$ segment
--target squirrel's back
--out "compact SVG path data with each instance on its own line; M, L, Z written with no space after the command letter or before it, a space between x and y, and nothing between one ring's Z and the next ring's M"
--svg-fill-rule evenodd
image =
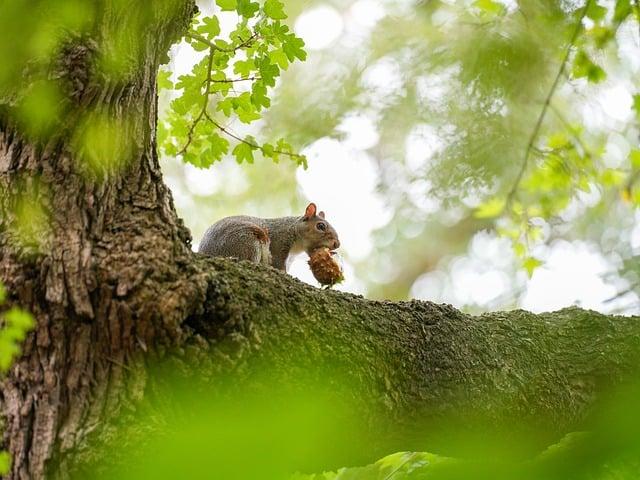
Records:
M269 250L270 241L268 231L260 218L247 216L231 216L220 220L207 229L199 246L199 253L215 256L226 257L232 257L249 260L258 263L271 264L271 258Z

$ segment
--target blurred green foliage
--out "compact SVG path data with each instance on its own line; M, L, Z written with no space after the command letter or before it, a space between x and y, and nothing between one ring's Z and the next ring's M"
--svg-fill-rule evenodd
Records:
M171 375L163 388L154 390L155 404L138 410L135 418L128 420L109 455L110 463L78 477L114 479L167 478L309 480L388 480L414 479L459 480L468 479L543 480L633 480L640 474L640 415L637 406L640 384L633 382L605 394L585 419L585 431L570 433L556 443L533 454L521 454L531 449L526 438L498 440L485 431L480 437L456 430L457 445L450 445L459 455L451 456L446 453L401 452L387 456L370 465L342 468L334 472L314 473L310 468L328 461L360 457L367 449L370 440L356 424L345 420L353 420L353 412L341 411L333 397L336 390L346 391L344 385L311 384L309 379L298 378L295 383L304 382L309 388L295 390L290 383L282 383L265 367L260 370L260 380L248 388L237 388L235 379L202 388L200 379L190 383ZM452 434L444 428L442 435Z
M34 320L31 314L17 307L10 307L12 308L0 310L0 375L6 373L10 367L13 361L20 353L20 344L24 340L27 333L34 328L35 324ZM3 475L9 471L10 465L10 457L7 452L0 451L0 475ZM6 290L0 282L0 308L2 308L6 301Z

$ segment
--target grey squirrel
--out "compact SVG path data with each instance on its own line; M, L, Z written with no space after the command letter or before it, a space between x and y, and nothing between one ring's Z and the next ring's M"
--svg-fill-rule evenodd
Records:
M310 203L306 208L304 215L299 217L294 216L266 219L248 216L234 216L223 218L207 229L199 246L199 253L215 256L236 258L270 265L286 272L288 255L305 251L309 255L317 249L324 247L334 250L340 247L337 231L326 221L324 211L317 212L316 204Z

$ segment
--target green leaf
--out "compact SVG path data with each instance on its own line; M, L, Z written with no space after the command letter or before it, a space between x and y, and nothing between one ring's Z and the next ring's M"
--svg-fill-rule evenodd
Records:
M483 12L493 15L500 15L505 11L505 7L500 3L493 0L474 0L473 6L477 8Z
M236 9L237 4L236 0L216 0L216 4L220 7L222 11L232 11Z
M167 89L165 90L173 89L174 85L170 78L172 72L167 70L162 70L162 69L158 71L157 80L157 84L159 89Z
M7 451L1 451L0 454L0 475L5 475L10 472L9 471L11 464L11 458Z
M214 42L215 45L219 48L223 50L230 50L233 46L228 42L220 38L217 38Z
M303 40L297 37L293 34L287 34L283 43L283 50L290 62L292 62L297 58L303 61L306 59L306 53L303 48L305 44Z
M567 137L564 133L557 133L550 136L547 143L550 149L561 149L566 147L570 145L569 139Z
M248 0L237 0L236 11L243 17L248 19L252 18L259 9L259 4Z
M624 182L625 176L623 172L619 170L610 168L603 171L601 175L601 181L604 186L612 187L621 185Z
M229 144L228 140L215 133L213 133L208 139L210 143L210 148L212 155L215 160L219 160L228 152L229 148Z
M264 155L271 158L274 157L275 153L275 147L269 143L265 143L262 147L262 151Z
M223 95L227 95L228 91L231 89L232 83L228 81L227 77L223 71L219 70L212 72L211 79L215 81L211 83L209 87L211 92L219 92L223 94Z
M544 263L534 257L528 257L524 259L523 264L522 264L528 275L530 279L531 278L535 270L542 265Z
M248 77L255 68L255 62L251 59L246 60L240 60L234 63L234 72L244 77Z
M223 100L222 100L217 103L216 110L223 112L225 116L230 117L234 107L234 98L227 98Z
M15 307L13 307L8 311L4 313L4 317L7 322L13 326L25 332L33 328L34 324L34 320L30 313Z
M263 107L268 108L270 105L270 100L267 96L267 89L262 82L256 82L252 87L251 100L252 104L260 111Z
M589 70L587 77L590 83L600 83L606 79L606 72L602 68L593 63Z
M613 19L615 23L619 23L626 19L631 12L631 0L617 0L615 6Z
M586 16L595 22L602 20L605 16L607 12L606 8L597 4L596 2L590 2L586 12Z
M4 286L0 283L0 304L4 303L4 302L6 299L6 291Z
M252 164L254 160L253 153L253 147L245 143L238 143L232 152L235 157L238 164L242 164L245 161L250 164Z
M518 242L513 245L514 254L515 253L517 257L523 258L526 254L526 248L524 244L520 242Z
M604 48L609 41L614 37L614 32L612 29L602 26L596 25L587 32L592 37L595 44L598 48Z
M203 23L197 27L196 31L199 33L204 35L208 40L212 40L220 34L220 27L218 18L216 16L204 18Z
M209 49L209 46L202 42L196 39L188 39L188 41L192 48L197 51L204 51Z
M229 54L225 52L215 51L213 55L213 60L212 65L220 69L226 69L229 63L230 58Z
M276 149L281 152L288 153L293 153L293 149L291 145L282 138L279 138L276 144Z
M591 61L591 60L583 50L580 50L576 56L573 68L573 76L576 78L581 78L586 77L590 83L598 83L606 79L606 72L600 67Z
M634 95L633 96L633 104L632 108L636 111L636 116L639 121L640 121L640 94L636 94Z
M35 323L31 314L18 308L14 307L3 314L4 322L4 326L0 331L0 371L6 371L10 366L14 357L20 353L20 348L19 343L24 340L28 331L34 327Z
M640 169L640 150L636 149L633 149L630 154L630 158L631 164L634 169ZM1 299L0 302L1 304Z
M269 57L272 62L278 65L281 69L286 70L289 65L289 61L287 56L282 49L278 49L270 52Z
M275 79L280 75L280 71L278 66L270 63L270 59L268 57L264 57L261 61L259 65L259 70L262 82L266 85L271 87L275 86Z
M246 22L240 22L236 27L236 29L231 32L229 36L232 41L237 45L239 45L243 43L252 36L254 32L250 29Z
M248 124L263 117L256 111L252 110L238 109L236 112L239 120L244 123Z
M264 7L264 11L267 16L273 19L278 20L286 19L287 17L284 11L284 5L281 1L277 0L266 0Z
M493 198L478 207L474 213L474 217L482 219L483 218L492 218L496 217L500 215L504 209L505 205L505 200L498 198Z

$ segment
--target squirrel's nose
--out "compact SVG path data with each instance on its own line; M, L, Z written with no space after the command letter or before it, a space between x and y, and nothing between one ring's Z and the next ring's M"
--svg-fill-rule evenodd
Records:
M335 239L333 244L333 248L334 250L340 247L340 243L338 239Z

